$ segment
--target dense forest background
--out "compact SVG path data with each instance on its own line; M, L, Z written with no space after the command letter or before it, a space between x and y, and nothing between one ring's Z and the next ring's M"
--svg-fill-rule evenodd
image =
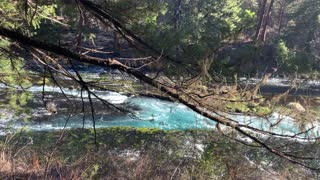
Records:
M226 75L231 75L235 73L257 75L261 76L268 69L276 68L279 75L284 73L289 74L297 73L314 74L319 70L318 38L319 10L319 2L310 0L306 1L275 0L271 1L223 0L217 1L143 1L136 2L126 1L95 1L129 30L144 41L152 45L152 49L165 56L170 56L182 65L195 66L204 71L212 71ZM44 38L50 32L49 42L57 43L66 39L64 31L74 29L78 43L94 41L96 32L100 25L90 19L88 12L79 12L71 1L38 2L39 4L29 4L27 9L22 2L1 1L2 14L1 21L3 27L17 28L35 37ZM109 23L109 30L114 29ZM38 5L38 10L34 11ZM114 44L116 48L118 42Z

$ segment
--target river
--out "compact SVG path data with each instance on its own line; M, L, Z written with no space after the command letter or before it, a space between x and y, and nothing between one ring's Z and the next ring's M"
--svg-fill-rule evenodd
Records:
M98 99L94 98L95 114L95 128L122 126L156 128L167 130L204 129L214 129L216 126L215 122L208 119L195 112L183 105L178 103L146 97L127 96L116 92L100 91L94 91L99 97L125 109L129 109L132 113L116 112L100 104ZM65 128L93 128L93 122L90 109L88 105L88 99L84 99L86 104L85 115L83 117L81 99L81 92L75 89L63 89L64 93L70 97L74 105L71 107L62 95L58 87L45 86L45 91L47 95L54 98L59 110L57 114L48 113L44 108L41 99L42 86L33 86L27 90L34 94L34 99L27 104L32 108L29 121L22 120L22 117L8 116L1 116L0 123L4 129L9 123L11 128L15 129L26 128L35 131L46 131L59 130ZM224 114L228 117L239 122L262 130L266 130L287 135L292 135L300 132L299 126L293 118L281 115L276 112L266 118L251 116L240 114ZM312 136L317 136L320 132L320 128L318 123L310 123L304 128L313 127L315 128L308 134ZM273 125L281 119L281 122L274 126ZM83 97L88 96L84 92ZM2 89L5 87L2 85Z

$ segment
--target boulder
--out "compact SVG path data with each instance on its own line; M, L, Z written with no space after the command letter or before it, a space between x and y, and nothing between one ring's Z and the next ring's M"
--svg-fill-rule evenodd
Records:
M57 112L57 107L56 103L55 103L52 101L46 101L45 104L47 110L52 113L56 114Z
M286 106L289 108L298 112L305 112L306 110L300 103L296 102L291 102Z

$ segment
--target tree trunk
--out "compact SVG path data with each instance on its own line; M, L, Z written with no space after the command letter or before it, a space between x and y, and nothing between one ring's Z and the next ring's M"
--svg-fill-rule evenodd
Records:
M174 23L173 21L174 25L174 29L177 30L179 29L179 23L181 10L181 6L182 0L177 0L176 4L175 2L174 11L174 15L173 19Z
M113 34L114 38L114 52L118 54L121 52L120 36L120 35L115 29Z
M258 15L259 17L256 30L255 37L256 40L259 40L260 33L262 25L263 20L264 18L265 10L267 2L267 0L262 0L260 1L259 2L259 10ZM262 1L262 3L260 2Z
M286 0L284 0L284 1L280 3L279 19L278 25L279 23L278 31L279 37L281 34L282 27L283 21L283 19L286 8Z
M76 46L80 47L82 43L83 34L82 30L83 32L83 28L85 25L85 20L84 13L82 9L78 3L77 2L77 6L79 13L79 29L77 37Z
M266 41L267 29L268 26L270 21L272 11L273 3L274 5L274 0L271 0L267 13L267 15L265 19L263 28L261 40L264 42Z
M179 28L180 21L179 23L180 19L181 7L182 0L177 0L176 4L175 2L174 11L174 18L173 16L174 29L175 33L179 31L180 27ZM179 59L180 51L180 46L178 43L176 46L176 57L175 55L176 59Z

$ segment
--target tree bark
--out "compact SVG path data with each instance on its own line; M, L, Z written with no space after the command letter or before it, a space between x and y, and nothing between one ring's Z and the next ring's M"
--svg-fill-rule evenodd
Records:
M120 35L115 29L113 33L114 40L113 44L114 42L114 52L118 54L121 52L120 36Z
M255 37L256 40L259 40L260 33L263 21L265 14L265 10L267 2L267 0L262 0L260 1L258 2L260 2L259 5L259 9L258 16L259 16L256 30ZM262 4L261 2L262 1Z
M180 22L181 6L182 0L178 0L175 2L174 9L174 15L173 20L175 34L176 33L179 31L180 27ZM176 59L179 59L180 57L180 46L178 43L175 48L175 55Z
M179 29L179 23L180 19L181 7L182 0L177 0L177 1L174 6L174 16L173 21L174 25L174 29L177 30Z
M278 23L279 27L278 28L278 33L280 37L281 34L282 26L283 22L284 14L286 10L286 0L283 0L283 2L280 2L279 18L279 22Z
M269 3L269 7L267 13L267 17L266 15L263 27L262 35L261 39L264 43L266 41L267 29L268 26L270 22L271 15L274 2L274 0L271 0L270 5Z

